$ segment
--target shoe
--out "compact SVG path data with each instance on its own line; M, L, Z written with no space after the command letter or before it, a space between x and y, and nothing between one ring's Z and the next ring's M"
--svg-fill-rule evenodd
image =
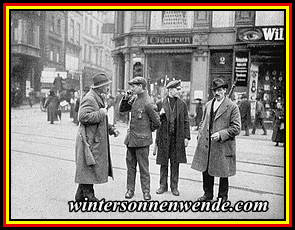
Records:
M223 203L228 200L228 197L226 196L218 196L216 201L218 201L221 197L221 203Z
M160 186L160 188L156 190L156 194L163 194L163 193L168 191L168 188L163 186Z
M249 134L244 134L244 136L249 136Z
M85 198L85 201L95 202L99 202L99 199L97 198L92 194L85 196L84 200Z
M254 135L255 135L255 132L252 131L251 134Z
M172 194L175 196L179 196L180 195L178 190L176 187L175 189L171 189Z
M201 202L205 201L210 201L214 198L213 197L209 197L206 195L204 195L202 196L196 200Z
M130 190L127 190L127 191L125 195L126 200L127 199L131 199L134 195L134 191Z
M150 193L146 192L147 193L143 193L143 196L144 200L151 200L151 196Z
M262 135L267 135L267 133L263 133Z

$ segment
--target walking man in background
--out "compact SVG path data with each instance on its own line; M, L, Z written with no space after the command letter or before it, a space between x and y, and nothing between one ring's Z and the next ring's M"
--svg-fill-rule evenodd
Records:
M167 84L168 95L162 100L157 103L158 109L160 112L161 127L157 131L156 139L157 153L156 163L161 165L160 168L160 188L155 192L158 194L162 194L168 190L168 171L169 159L170 161L170 185L171 191L174 196L179 196L178 184L179 178L179 163L187 163L186 152L186 148L190 139L190 130L188 113L185 101L179 98L179 95L181 91L180 80L175 80Z
M131 111L131 118L124 144L127 146L127 154L126 158L127 170L127 191L125 195L125 199L130 199L134 196L136 176L136 170L137 164L139 165L141 186L144 200L151 200L150 189L149 156L149 146L153 143L152 132L159 128L160 124L160 119L158 114L156 105L148 94L146 89L147 83L144 77L136 77L127 83L132 87L132 91L135 95L128 93L123 97L119 106L120 112L126 112Z
M242 130L245 130L245 132L244 136L249 136L249 129L251 121L251 105L245 94L243 94L241 98L242 100L241 104L240 105L241 122L242 126Z
M265 114L265 108L263 104L260 100L260 98L256 98L255 111L255 118L254 125L252 130L252 134L255 135L256 129L258 125L261 125L263 132L262 136L263 135L267 135L267 131L264 124Z
M75 201L83 201L86 199L89 201L100 201L95 197L93 184L100 184L108 182L108 177L113 177L112 165L110 152L109 135L114 135L116 138L119 134L116 128L108 123L107 110L105 104L104 98L101 94L107 94L109 90L109 85L111 82L105 74L97 74L93 76L93 84L89 92L85 95L81 101L78 113L78 119L80 124L76 139L76 167L75 182L79 184L75 197Z
M220 177L218 197L222 198L222 203L228 199L228 194L229 186L228 177L236 175L236 141L235 137L240 134L241 126L241 119L238 106L227 97L225 95L228 86L220 77L213 80L211 89L213 93L214 98L206 103L204 110L204 113L200 130L200 137L199 137L195 153L192 163L191 168L202 172L204 195L199 198L198 201L209 201L213 199L214 195L214 177Z

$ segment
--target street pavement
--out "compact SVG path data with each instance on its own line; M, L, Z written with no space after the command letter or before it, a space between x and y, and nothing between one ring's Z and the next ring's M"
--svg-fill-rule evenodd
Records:
M90 223L132 223L137 220L152 223L151 221L169 221L169 223L198 223L203 220L207 223L226 220L232 221L236 220L255 221L266 220L264 221L284 220L286 212L285 191L286 164L284 147L275 147L271 139L272 130L268 130L268 135L263 137L261 128L257 130L255 135L243 136L244 130L237 138L237 174L229 179L229 199L232 205L240 201L248 202L248 208L253 204L248 201L268 201L268 207L267 211L212 212L185 211L169 212L165 211L139 212L135 211L131 212L124 211L108 212L69 212L69 201L73 201L77 186L74 181L75 167L75 139L78 126L74 124L67 113L62 113L62 120L52 125L47 122L47 114L39 109L39 104L32 107L26 106L11 109L10 118L10 153L9 157L10 165L10 212L11 220L57 220L82 221L87 220L96 221ZM203 194L202 187L202 174L190 168L196 146L197 131L191 130L192 138L187 149L188 164L180 164L180 175L179 186L180 196L173 196L170 190L162 195L155 194L159 184L159 166L155 162L156 156L152 156L153 144L150 149L150 156L151 188L152 201L162 202L167 201L194 201ZM110 178L108 183L95 185L95 193L99 200L112 201L127 201L124 197L126 190L126 165L125 160L126 148L123 143L127 128L127 124L117 123L116 126L120 132L120 137L110 137L112 159L114 170L114 181ZM139 171L137 177L135 195L130 201L143 201L139 178ZM215 196L218 191L218 178L215 178Z

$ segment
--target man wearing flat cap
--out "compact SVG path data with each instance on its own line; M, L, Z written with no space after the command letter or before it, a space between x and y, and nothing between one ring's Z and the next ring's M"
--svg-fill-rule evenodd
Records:
M126 94L121 101L119 107L120 112L131 112L131 118L124 143L127 147L126 166L127 164L127 191L125 195L125 199L130 199L134 196L136 176L136 171L137 163L139 166L141 187L144 200L151 200L150 189L149 156L149 146L153 143L152 132L160 126L160 121L156 105L152 99L148 94L146 89L147 83L144 77L136 77L127 83L131 86L131 92Z
M89 92L82 98L79 108L78 115L78 119L80 123L76 139L76 167L75 182L79 184L75 197L75 201L100 201L95 197L93 184L100 184L108 182L108 177L113 177L113 172L110 152L109 135L114 135L115 137L119 135L119 133L116 128L108 123L107 110L105 104L104 98L101 94L107 94L109 90L109 85L111 82L104 73L100 73L93 76L93 84Z
M178 184L179 178L179 163L187 163L186 152L186 148L190 139L190 130L188 113L186 103L179 97L181 90L181 80L175 80L168 83L166 87L169 94L162 100L157 103L160 114L161 127L157 130L156 139L157 151L156 164L160 164L160 188L155 192L158 194L162 194L168 190L168 176L169 160L170 162L170 187L171 191L174 196L179 196Z
M229 186L228 177L236 175L236 141L235 137L241 132L241 118L238 106L225 95L228 85L224 82L222 78L213 79L211 90L214 96L214 98L206 103L200 129L198 141L194 157L191 166L191 168L202 172L203 180L203 188L204 194L197 201L209 201L213 199L214 195L214 177L220 177L219 184L218 199L221 199L221 202L225 202L228 198L228 194Z

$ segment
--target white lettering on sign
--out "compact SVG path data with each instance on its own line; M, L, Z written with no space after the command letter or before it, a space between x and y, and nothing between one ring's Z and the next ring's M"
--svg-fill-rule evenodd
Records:
M265 40L284 40L284 35L283 33L284 29L282 28L262 28L262 29L264 36Z

